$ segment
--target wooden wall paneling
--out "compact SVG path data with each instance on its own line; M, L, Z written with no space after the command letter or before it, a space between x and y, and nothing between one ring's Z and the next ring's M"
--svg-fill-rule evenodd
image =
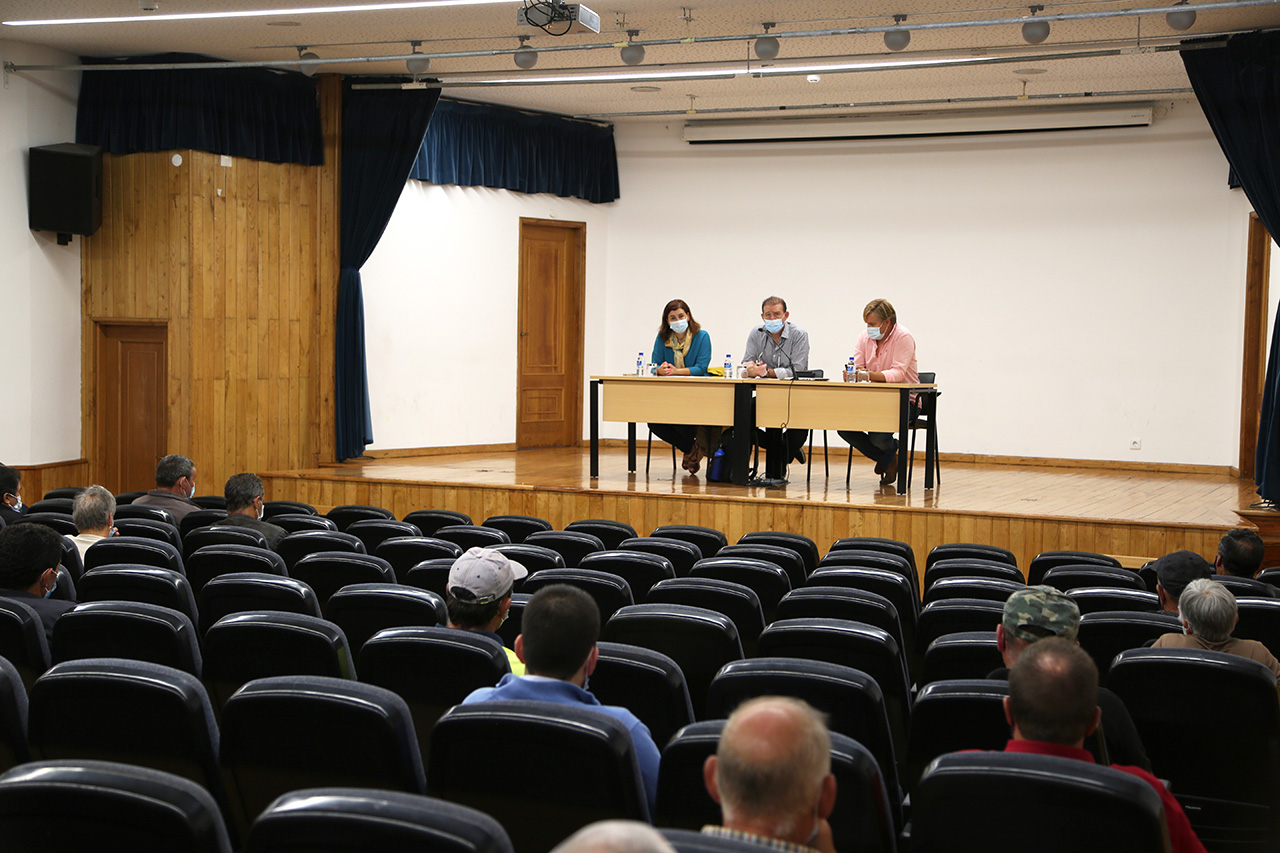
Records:
M316 261L316 287L315 314L317 325L311 339L316 341L313 360L309 362L317 367L319 375L315 388L318 394L311 422L306 425L313 445L319 448L317 463L335 462L334 363L337 293L340 268L339 224L340 208L342 89L339 75L320 75L319 89L325 164L320 168L315 253Z
M29 505L41 499L47 491L57 488L86 486L90 484L87 459L78 459L35 465L14 465L10 466L22 472L21 493L25 504Z

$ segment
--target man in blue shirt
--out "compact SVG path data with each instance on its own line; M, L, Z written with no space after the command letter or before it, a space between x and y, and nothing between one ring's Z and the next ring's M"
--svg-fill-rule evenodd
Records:
M590 707L622 721L631 734L651 814L655 806L660 754L647 727L626 708L601 704L586 688L587 680L595 668L598 655L597 643L600 627L599 610L594 600L583 590L563 583L541 588L529 601L522 616L522 632L515 640L515 653L526 666L526 675L506 674L495 688L479 688L466 698L463 704L488 701L529 700Z

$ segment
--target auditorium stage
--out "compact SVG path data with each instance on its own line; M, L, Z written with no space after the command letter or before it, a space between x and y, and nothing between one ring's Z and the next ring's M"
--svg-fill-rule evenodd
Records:
M626 472L626 447L601 447L600 479L590 480L587 448L555 448L370 459L320 468L263 474L268 499L302 500L324 509L346 503L382 505L400 517L413 509L444 508L466 512L477 524L493 514L526 514L545 518L558 528L578 518L603 517L630 522L642 536L661 524L698 524L723 530L731 541L752 530L787 530L812 537L823 552L839 537L862 535L888 537L911 543L921 564L930 547L945 542L966 541L998 545L1014 551L1023 569L1038 552L1061 549L1089 550L1130 558L1129 563L1186 547L1212 559L1222 532L1241 523L1235 512L1257 501L1253 483L1224 473L1118 470L1103 468L945 461L938 487L928 492L923 487L922 459L918 459L912 488L904 496L880 487L869 463L855 458L851 486L845 487L845 456L833 447L830 477L824 475L820 453L807 480L805 467L793 462L788 486L770 488L740 487L673 470L669 448L655 444L649 475L644 473L644 446L640 445L637 473Z

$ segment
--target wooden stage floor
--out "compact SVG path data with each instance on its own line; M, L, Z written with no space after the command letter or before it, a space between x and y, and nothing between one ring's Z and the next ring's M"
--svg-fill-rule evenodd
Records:
M599 480L590 480L587 449L556 448L362 460L335 466L266 474L268 498L303 500L322 508L352 502L384 506L400 517L414 508L447 508L469 513L477 524L490 515L514 513L542 516L559 528L578 518L605 517L628 521L643 535L662 523L700 524L724 530L732 540L750 530L789 530L813 537L823 551L838 537L859 535L884 536L910 542L921 558L933 545L957 541L981 542L1011 548L1024 568L1037 552L1073 548L1146 559L1184 547L1212 558L1221 533L1242 523L1234 511L1257 501L1253 483L1224 474L1178 473L979 463L944 462L940 484L931 491L924 490L922 463L919 459L912 489L904 496L880 487L869 462L855 459L851 484L845 489L845 456L833 450L830 478L823 473L821 454L814 462L811 481L803 465L791 464L789 485L765 489L717 483L673 469L669 450L655 448L649 475L644 474L643 445L639 446L639 472L627 473L625 447L602 447Z

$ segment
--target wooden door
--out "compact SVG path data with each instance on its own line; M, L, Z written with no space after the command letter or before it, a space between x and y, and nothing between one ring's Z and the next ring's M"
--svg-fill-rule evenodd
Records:
M154 488L156 463L167 451L167 327L162 324L97 324L94 393L96 402L94 467L96 480L115 493Z
M517 447L576 446L582 442L583 336L585 289L585 223L520 219L518 332Z

